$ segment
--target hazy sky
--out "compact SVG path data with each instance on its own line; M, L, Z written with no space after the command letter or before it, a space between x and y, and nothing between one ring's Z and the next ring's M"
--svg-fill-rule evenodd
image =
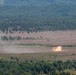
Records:
M5 1L6 0L0 0L0 5L3 5Z

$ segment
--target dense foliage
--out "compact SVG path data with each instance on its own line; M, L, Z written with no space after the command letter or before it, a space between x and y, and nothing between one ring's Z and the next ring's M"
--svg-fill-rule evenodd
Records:
M16 30L23 31L28 31L26 32L32 31L36 31L51 30L75 30L76 28L76 2L75 0L74 1L72 0L66 0L68 1L64 0L5 0L4 4L2 4L4 5L0 4L0 30L4 31L4 32L9 30L9 29L11 26L13 30L18 31Z
M63 71L67 69L70 70L68 69L72 70L76 70L76 61L68 61L64 62L60 61L55 61L51 63L50 61L19 61L19 59L17 58L14 60L12 56L11 59L12 60L14 61L0 60L0 75L44 75L42 74L49 75L72 75L68 72Z

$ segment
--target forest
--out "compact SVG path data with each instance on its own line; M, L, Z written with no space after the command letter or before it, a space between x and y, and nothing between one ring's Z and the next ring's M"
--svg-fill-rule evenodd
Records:
M4 4L2 4L4 5L0 4L0 30L4 32L8 31L10 27L11 28L12 28L13 31L19 31L17 30L22 31L32 32L43 31L49 31L53 30L51 31L62 30L76 30L76 13L75 15L76 11L76 1L74 0L75 1L69 0L65 1L65 0L64 1L62 0L56 1L58 0L41 0L43 1L37 0L39 1L35 0L30 1L32 0L6 0Z
M73 74L72 74L66 70L71 70L76 71L76 61L75 60L71 60L70 62L70 60L64 61L42 61L44 60L40 61L29 61L25 60L27 61L22 61L17 58L11 57L9 62L9 60L5 60L1 59L3 60L0 59L0 75L75 75Z
M8 34L8 32L14 33L12 32L17 31L21 31L19 32L27 31L28 33L31 32L45 31L49 31L66 30L76 30L76 0L45 0L0 0L0 31L4 32ZM76 75L76 74L71 73L70 71L76 71L76 60L59 61L48 61L44 60L40 61L34 61L30 60L30 61L24 59L24 61L21 60L17 58L12 57L11 56L9 60L0 59L0 75ZM17 40L24 39L20 37L12 37L2 36L1 39L6 41L11 40ZM24 38L25 39L33 39L35 38L30 38L26 37L28 38ZM76 48L76 45L72 45L75 46ZM70 45L71 47L73 46L71 45Z

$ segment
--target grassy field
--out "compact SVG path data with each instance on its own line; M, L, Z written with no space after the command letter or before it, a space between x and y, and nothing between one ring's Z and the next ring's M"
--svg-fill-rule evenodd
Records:
M9 36L14 37L18 37L18 36L24 39L20 40L16 40L10 41L5 41L3 42L0 38L0 44L34 44L47 45L76 45L76 30L74 31L51 31L37 32L38 33L33 32L28 34L27 32L22 33L16 32L12 33L14 34L8 33L9 34L1 33L0 32L0 37L4 36L11 37ZM26 40L26 38L27 38L27 39ZM32 38L33 38L33 39L32 40Z
M65 72L70 72L70 74L72 74L76 75L76 71L74 70L65 70Z
M14 58L16 57L23 61L28 60L41 60L50 61L63 60L63 61L70 60L75 60L76 58L76 54L71 53L59 52L55 53L57 52L53 52L49 53L28 53L16 54L17 53L13 54L0 54L0 59L11 59L11 57L15 57Z
M0 33L1 34L0 37L2 36L6 36L8 37L10 36L15 37L20 36L22 38L35 38L33 39L24 39L18 40L8 41L4 41L0 39L0 58L10 59L11 55L13 57L17 57L21 59L22 60L74 60L76 57L76 31L45 31L43 32L36 32L38 33L33 32L28 34L29 33L23 32L25 33L20 33L16 32L12 34L10 34ZM58 46L61 45L63 50L61 51L63 52L52 52L52 48L56 46Z

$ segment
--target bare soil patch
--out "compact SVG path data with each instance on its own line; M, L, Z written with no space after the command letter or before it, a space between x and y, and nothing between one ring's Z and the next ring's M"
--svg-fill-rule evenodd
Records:
M45 53L50 52L51 54L52 50L51 52L52 48L51 45L76 45L76 31L48 31L46 32L45 30L44 32L40 32L34 33L36 32L30 33L29 34L25 32L23 33L16 32L12 34L9 33L7 34L1 32L0 35L0 37L3 36L10 36L14 37L19 36L23 38L28 38L26 37L33 38L35 39L25 39L19 40L7 41L3 41L0 39L0 53L20 53L18 54L23 53ZM76 53L76 47L63 47L63 51L61 52L72 53ZM28 49L25 44L27 44L28 45L29 43ZM31 44L34 46L30 47L30 45ZM46 45L49 45L49 47L46 47ZM34 47L37 45L36 44L40 46ZM43 45L45 46L41 46L39 45Z
M3 36L10 36L15 37L19 36L23 38L28 38L26 37L30 38L34 38L32 39L19 40L11 41L11 44L44 44L57 45L76 45L76 31L45 31L43 32L39 32L35 33L35 32L27 34L29 33L26 32L22 33L16 32L12 34L8 33L9 34L1 33L0 32L0 37ZM3 41L0 41L0 43L1 45ZM3 43L10 43L7 41L5 42Z

